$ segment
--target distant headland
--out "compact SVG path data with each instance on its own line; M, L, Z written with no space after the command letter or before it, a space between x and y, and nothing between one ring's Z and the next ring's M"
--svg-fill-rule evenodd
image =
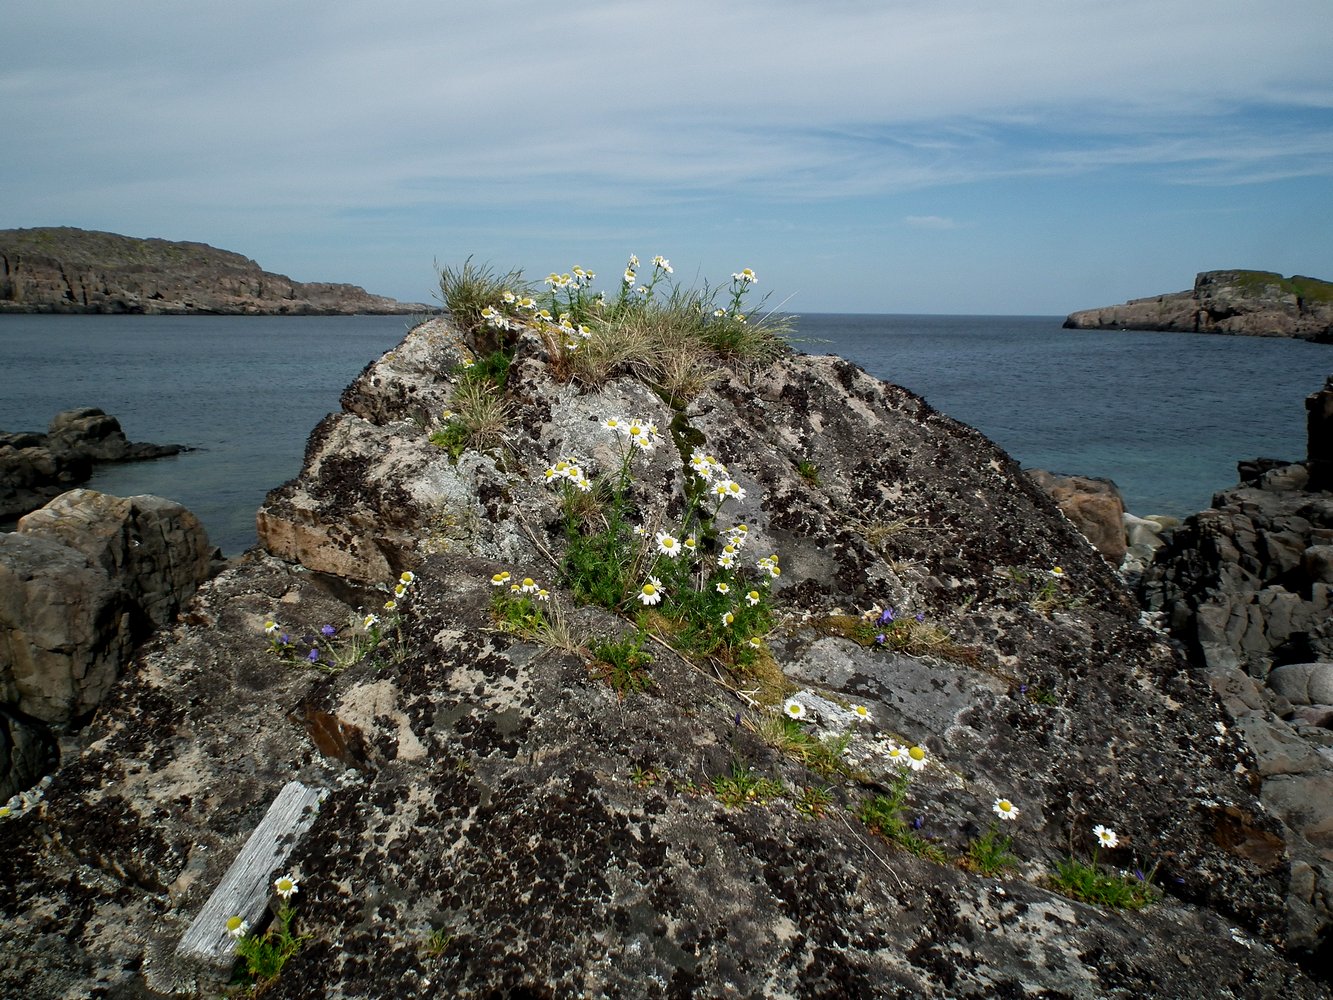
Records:
M1333 343L1333 282L1298 275L1286 278L1274 272L1250 270L1219 270L1198 273L1192 290L1134 299L1120 305L1074 312L1067 317L1063 327L1077 329L1128 329L1295 338L1322 343Z
M266 272L252 259L201 243L136 238L69 227L0 230L0 313L190 314L279 315L410 314L435 310L421 303L402 303L349 284L297 282L283 275Z

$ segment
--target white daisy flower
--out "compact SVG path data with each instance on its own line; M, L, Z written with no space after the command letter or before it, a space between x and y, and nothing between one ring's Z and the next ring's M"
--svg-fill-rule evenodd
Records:
M1008 821L1015 820L1019 814L1019 810L1010 800L1002 798L997 798L992 807L995 814L1001 819Z
M368 630L380 622L378 616L372 613L365 616L362 623L363 629Z
M242 917L238 915L232 915L226 922L226 931L229 936L235 939L239 939L243 937L248 933L249 925L247 921Z
M509 581L512 575L507 571L503 571L492 576L491 581L492 585L498 587L504 587Z
M928 763L925 749L917 745L915 745L907 750L907 766L916 771L920 771L924 769Z
M851 705L851 710L857 721L871 721L871 715L866 706L858 704Z
M655 540L658 551L672 559L677 558L681 554L682 548L679 540L670 534L664 531L658 531L655 536Z
M794 698L788 698L784 704L783 711L787 717L798 721L805 718L807 714L807 710L801 702Z
M1116 847L1118 843L1118 838L1115 831L1099 824L1093 828L1093 834L1101 847L1112 848Z
M734 281L738 281L747 285L757 283L757 277L755 273L752 269L747 267L742 269L741 271L732 275Z
M289 900L291 896L299 891L299 886L294 876L289 873L276 879L274 885L276 892L285 900Z
M715 588L718 593L724 595L730 592L730 586L725 582L718 582Z
M528 577L523 579L520 589L522 593L529 594L536 594L541 588L532 578Z
M663 597L663 592L661 588L661 581L655 577L650 577L648 581L642 587L638 597L642 604L646 606L652 606L660 603Z
M754 606L760 603L761 597L758 591L752 590L745 595L746 603L751 606Z

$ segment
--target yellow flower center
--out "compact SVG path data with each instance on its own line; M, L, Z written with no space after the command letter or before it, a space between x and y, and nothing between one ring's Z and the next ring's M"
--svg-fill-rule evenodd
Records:
M920 746L914 746L908 751L908 755L914 760L920 761L925 759L926 753Z

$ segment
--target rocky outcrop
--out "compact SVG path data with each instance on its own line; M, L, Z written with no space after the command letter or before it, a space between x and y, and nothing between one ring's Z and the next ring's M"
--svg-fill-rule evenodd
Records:
M662 395L628 375L585 387L556 379L542 340L523 332L513 346L503 450L451 457L430 438L460 375L460 332L434 321L367 370L312 436L301 476L272 494L260 514L264 544L201 588L183 617L145 646L35 810L0 826L0 989L38 995L213 995L219 973L181 962L174 949L279 791L292 779L329 794L287 863L299 878L298 931L310 936L264 996L950 997L1328 997L1290 958L1312 948L1325 914L1291 877L1281 828L1259 805L1251 757L1207 688L1150 629L1107 565L1008 456L981 435L839 358L786 357L757 369L732 361L693 399ZM737 487L713 527L746 526L745 562L780 553L781 574L740 578L770 594L777 614L757 642L684 657L685 638L662 607L577 605L560 571L574 532L612 515L603 486L565 507L544 473L560 456L578 456L589 471L617 477L627 445L602 423L619 414L663 429L657 448L632 454L625 515L652 534L685 516L693 446L725 462ZM1122 839L1100 862L1151 873L1166 897L1139 913L1103 908L1053 892L1048 873L1072 851L1087 861L1096 823L1116 827ZM959 863L1004 798L1018 805L1011 870L985 877ZM907 785L900 838L886 838L864 809L901 783L890 743L919 744L929 762ZM497 615L494 578L538 578L551 592L543 627ZM590 653L646 629L639 681L612 686L615 668ZM797 742L780 713L788 695L807 707L806 739L839 735L842 745ZM701 581L720 550L711 533L699 531ZM382 587L413 573L391 612ZM368 612L385 619L356 654Z
M1067 317L1063 327L1078 329L1129 329L1298 338L1323 343L1333 343L1333 283L1298 275L1287 279L1274 272L1246 270L1222 270L1198 273L1192 290L1132 300L1121 305L1074 312Z
M177 503L150 496L123 499L81 489L66 493L20 520L16 532L0 535L0 702L30 718L55 727L65 727L87 716L98 705L129 660L133 648L154 630L168 623L210 572L213 554L199 520Z
M1289 827L1293 885L1312 899L1333 899L1333 672L1333 492L1311 488L1310 469L1326 454L1333 431L1324 416L1333 406L1332 380L1306 401L1311 415L1308 461L1296 465L1266 459L1240 463L1241 485L1215 495L1212 508L1190 518L1173 533L1139 583L1147 608L1161 612L1170 630L1220 694L1257 755L1264 804Z
M0 312L273 315L402 314L431 312L431 307L418 303L402 303L349 284L297 282L283 275L264 271L251 259L200 243L135 238L63 227L0 230Z
M117 419L96 408L81 408L59 412L51 421L47 434L29 433L0 433L0 520L16 517L27 513L89 478L96 463L139 461L174 455L186 449L180 445L162 445L128 442Z

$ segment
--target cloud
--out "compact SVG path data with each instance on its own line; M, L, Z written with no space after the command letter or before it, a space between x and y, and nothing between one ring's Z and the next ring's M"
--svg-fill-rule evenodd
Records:
M953 219L934 215L921 216L909 215L903 221L909 227L928 230L951 230L959 227Z

